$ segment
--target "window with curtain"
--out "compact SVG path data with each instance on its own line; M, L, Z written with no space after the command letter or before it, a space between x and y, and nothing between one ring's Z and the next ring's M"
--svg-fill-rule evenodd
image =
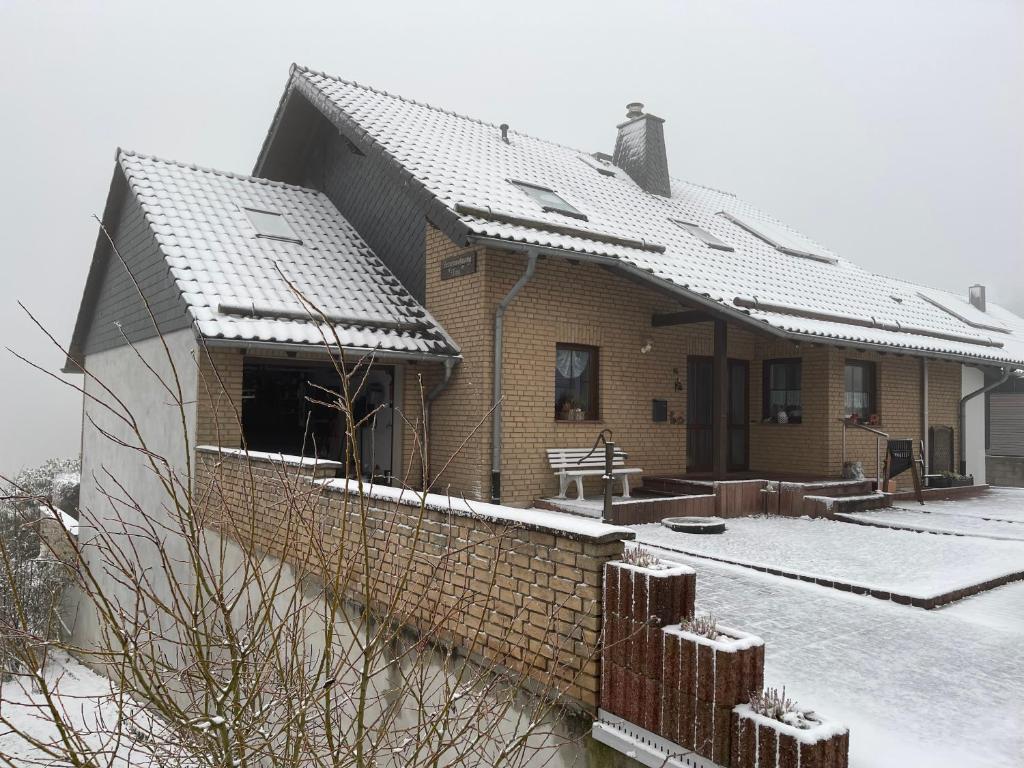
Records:
M845 416L863 422L868 422L871 416L877 413L876 390L876 368L874 362L862 361L847 361L845 367Z
M598 420L598 351L596 347L562 344L558 344L556 349L555 394L555 419L565 421Z
M763 418L768 421L783 423L802 423L802 364L799 358L767 360L763 363L764 396L763 401Z

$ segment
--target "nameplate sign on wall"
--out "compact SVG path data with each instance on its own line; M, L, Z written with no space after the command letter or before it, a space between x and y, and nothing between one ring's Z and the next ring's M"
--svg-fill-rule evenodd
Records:
M440 270L440 276L442 280L450 279L472 274L477 271L477 255L475 251L448 257L442 260Z

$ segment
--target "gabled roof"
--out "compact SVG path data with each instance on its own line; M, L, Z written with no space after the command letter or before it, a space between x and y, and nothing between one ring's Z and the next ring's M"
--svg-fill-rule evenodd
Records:
M430 200L427 217L456 239L488 238L597 257L666 287L680 295L784 337L895 348L914 353L952 356L981 362L1024 364L1024 336L971 324L922 297L914 286L861 269L733 195L673 177L671 198L646 193L620 169L587 153L512 130L503 142L501 127L294 65L289 83L255 170L259 174L291 94L302 94L364 152L381 155ZM511 180L550 188L586 217L578 220L541 206ZM697 225L734 248L731 252L708 247L678 222ZM787 249L776 247L779 236L790 243ZM762 229L760 238L749 229Z
M323 345L325 336L332 345L336 342L327 325L334 327L343 348L354 350L372 350L408 356L452 356L459 352L449 337L376 256L325 195L306 188L174 162L119 149L116 160L131 193L139 203L199 334L207 339L247 342ZM249 210L279 215L300 242L259 235ZM328 318L328 325L310 320L313 311L303 304L296 291ZM80 349L81 339L72 341L72 350ZM76 337L88 329L76 327Z

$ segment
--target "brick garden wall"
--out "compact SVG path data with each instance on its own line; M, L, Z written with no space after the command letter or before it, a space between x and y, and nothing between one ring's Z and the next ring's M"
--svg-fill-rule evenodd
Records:
M459 505L446 510L443 497L431 496L424 510L416 502L371 501L363 515L350 497L300 476L308 469L202 448L197 450L197 488L209 516L206 524L224 531L248 548L284 559L325 579L324 568L351 575L356 585L367 567L372 575L374 607L395 606L393 614L432 639L452 643L488 661L524 674L535 688L561 691L588 712L596 709L599 692L599 655L603 564L622 555L624 539L633 537L632 531L582 520L559 529L535 523L524 513L484 504L477 507L478 515L468 516ZM359 557L359 534L365 528L370 537L370 563Z

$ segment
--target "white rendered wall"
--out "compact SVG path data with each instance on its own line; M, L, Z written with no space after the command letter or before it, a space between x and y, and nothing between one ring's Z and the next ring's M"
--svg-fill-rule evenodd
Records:
M964 434L964 456L966 460L966 472L973 475L976 484L986 483L985 430L985 419L984 396L979 395L966 403L964 424L960 426ZM966 395L983 387L985 383L982 371L974 367L962 366L962 395Z
M140 442L127 426L93 397L123 412L101 385L105 385L132 412L148 449L167 459L187 488L186 457L192 460L196 419L197 368L195 363L196 341L192 329L184 329L162 337L170 352L169 358L159 337L86 356L86 371L82 447L81 521L79 538L85 563L97 574L104 574L102 559L94 544L97 529L118 529L117 515L139 517L130 505L112 500L110 496L122 498L126 492L151 518L167 520L169 496L147 460L140 454L102 433L107 432L135 447ZM83 600L74 622L74 638L82 647L94 647L99 639L97 622ZM108 575L100 577L102 590L130 611L135 595ZM175 368L183 392L184 414L157 377L163 378L172 391L176 389L171 371ZM158 555L149 544L136 542L139 562L156 564ZM168 534L161 545L170 554L180 554L181 544ZM114 479L124 487L123 491L114 484Z

